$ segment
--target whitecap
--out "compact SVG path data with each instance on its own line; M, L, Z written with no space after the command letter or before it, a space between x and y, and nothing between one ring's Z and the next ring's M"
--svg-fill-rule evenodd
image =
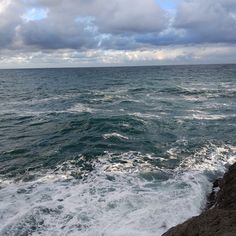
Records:
M153 119L160 118L160 116L156 114L147 113L133 112L134 113L129 113L129 115L135 116L135 117L148 119L152 118ZM164 114L163 112L162 114Z
M105 139L108 139L113 137L121 139L127 140L130 138L128 137L115 132L112 133L108 133L103 135L104 140Z
M81 103L78 103L72 106L72 107L67 110L67 112L77 113L81 113L85 112L92 113L93 111L93 109L92 109L86 105Z

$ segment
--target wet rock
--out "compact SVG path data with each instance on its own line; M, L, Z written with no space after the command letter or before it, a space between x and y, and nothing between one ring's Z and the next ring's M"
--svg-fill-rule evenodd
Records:
M221 187L222 189L222 178L218 178L220 179L215 180L213 184L212 191L207 198L207 203L206 210L211 208L212 207L213 207L216 202L217 196L217 194L220 189Z
M172 228L161 236L236 236L236 163L230 167L228 172L224 175L223 179L220 179L215 182L213 186L215 188L220 188L215 197L212 201L214 206L204 212L200 215L192 218L183 223Z

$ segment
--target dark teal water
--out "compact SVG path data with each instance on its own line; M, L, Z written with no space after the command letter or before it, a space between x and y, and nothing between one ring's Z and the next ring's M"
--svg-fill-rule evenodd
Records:
M159 235L173 225L198 212L204 204L205 194L209 189L209 181L226 166L235 160L236 134L236 65L204 65L200 66L174 66L152 67L50 69L0 70L0 173L1 177L0 204L1 235L79 235L117 235ZM189 201L189 206L174 218L170 219L171 210L168 206L184 206L182 199L188 192L195 193L196 190L198 194L199 204L192 209L191 205L196 199L187 196L185 201ZM61 197L61 209L56 209L57 198L53 195ZM174 195L164 197L163 192L176 191ZM24 211L16 208L16 204L22 204ZM166 208L159 208L152 212L154 206L166 206ZM34 225L27 228L31 221L34 217ZM62 194L71 191L69 198ZM83 200L83 208L74 210L81 204ZM86 210L92 204L94 209ZM45 195L47 200L39 200ZM71 209L70 201L75 205ZM162 209L168 209L165 215ZM73 196L81 191L78 197ZM60 186L55 190L56 183ZM69 215L70 220L64 220ZM127 228L126 234L122 228ZM24 234L25 229L29 234Z

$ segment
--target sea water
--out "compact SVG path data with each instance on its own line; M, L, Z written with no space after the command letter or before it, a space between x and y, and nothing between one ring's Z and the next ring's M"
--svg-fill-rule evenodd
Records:
M199 214L205 207L207 194L211 191L212 182L217 176L221 176L229 165L236 161L236 65L202 65L196 66L127 67L117 68L24 69L18 70L0 70L0 236L44 235L75 236L159 236L173 226L191 217Z

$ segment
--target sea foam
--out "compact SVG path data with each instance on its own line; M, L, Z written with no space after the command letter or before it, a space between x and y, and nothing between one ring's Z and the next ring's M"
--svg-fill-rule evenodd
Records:
M229 146L216 146L212 145L203 148L193 155L184 159L176 169L170 169L152 168L147 160L156 157L131 152L120 154L106 153L93 163L94 170L88 174L71 160L56 169L30 182L6 182L0 192L0 214L1 220L0 235L22 235L26 233L34 235L72 235L93 236L100 235L123 236L127 235L158 236L171 227L195 215L199 214L206 204L206 195L212 187L207 174L223 173L228 165L236 161L236 148ZM170 152L174 154L174 149Z

